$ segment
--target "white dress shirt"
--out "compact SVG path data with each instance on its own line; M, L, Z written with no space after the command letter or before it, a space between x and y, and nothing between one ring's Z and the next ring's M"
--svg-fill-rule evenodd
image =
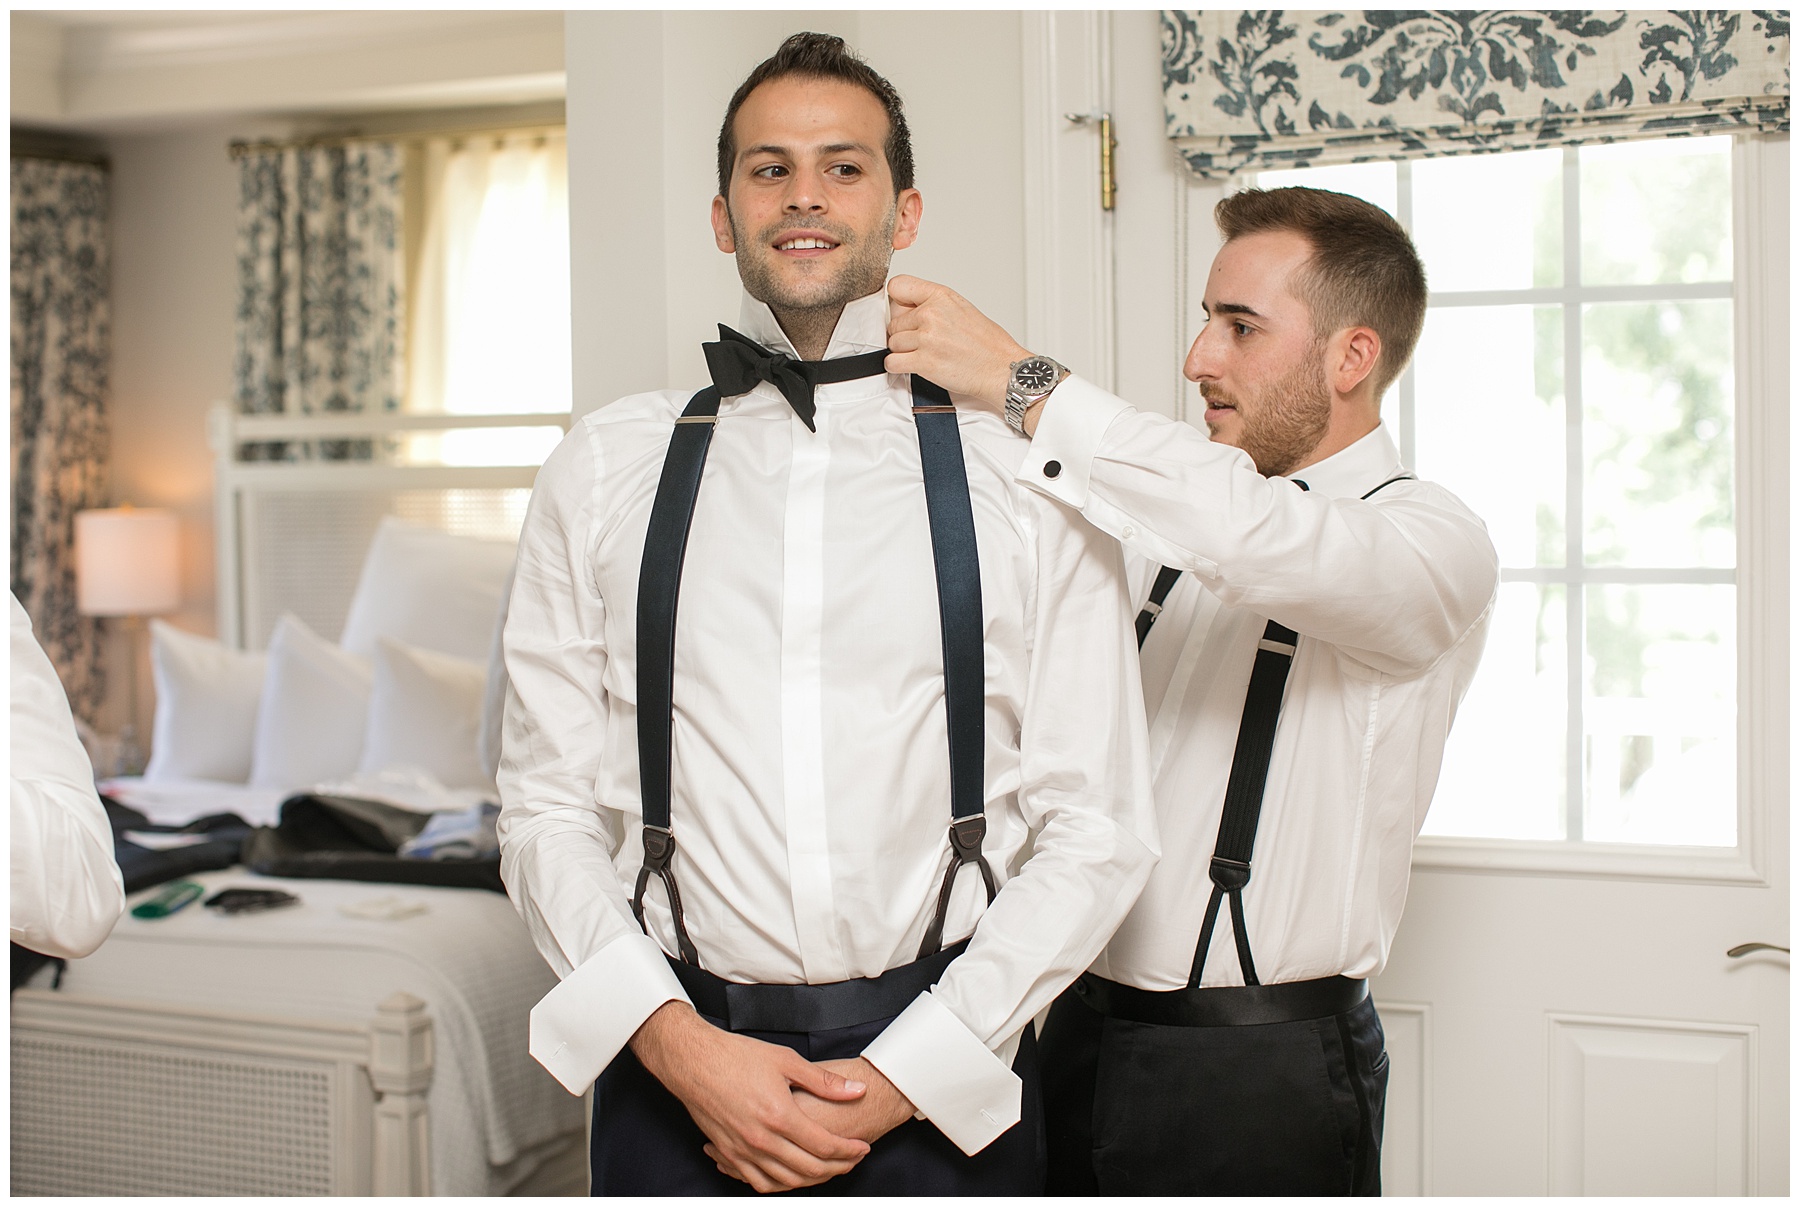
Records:
M11 857L10 861L11 941L38 952L64 958L85 957L101 945L123 913L125 898L122 876L114 858L111 828L98 797L90 761L78 738L68 701L54 668L33 635L29 615L11 595L10 681L11 689Z
M1046 405L1019 479L1081 511L1130 550L1136 598L1143 599L1159 565L1184 570L1143 646L1143 680L1163 858L1133 910L1093 968L1102 977L1149 990L1181 989L1188 979L1211 887L1208 873L1256 648L1270 617L1300 634L1281 710L1244 902L1253 960L1262 983L1379 973L1406 901L1411 849L1433 794L1449 727L1478 664L1498 583L1498 558L1481 521L1445 488L1416 480L1397 481L1363 502L1360 496L1405 471L1384 427L1294 475L1311 489L1258 475L1249 456L1184 423L1139 411L1078 377L1070 377ZM1243 985L1228 912L1222 909L1205 966L1204 985Z
M768 383L722 404L695 512L681 582L674 685L673 859L688 929L706 971L740 983L825 983L877 975L915 959L949 859L950 788L937 590L908 377L887 375L818 387L815 434ZM1020 1085L1009 1066L1021 1028L1095 957L1147 877L1156 848L1128 591L1119 547L1062 505L1021 487L1013 477L1029 446L991 415L959 414L980 557L985 635L985 854L1003 888L990 907L975 868L959 873L943 941L974 938L932 991L920 995L863 1054L964 1151L976 1152L1020 1117ZM564 981L533 1010L532 1053L573 1092L582 1092L654 1010L685 995L662 954L677 949L663 887L653 876L645 901L651 938L641 934L627 903L643 858L636 725L635 607L646 526L674 421L693 391L664 391L625 398L580 420L540 471L523 533L504 641L510 683L500 775L502 875L543 953ZM886 347L886 295L871 295L846 307L826 354L836 358ZM745 298L741 331L792 356L792 347L766 306Z

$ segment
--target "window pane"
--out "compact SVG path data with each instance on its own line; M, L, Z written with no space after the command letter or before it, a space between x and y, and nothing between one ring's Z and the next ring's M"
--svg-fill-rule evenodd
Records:
M1390 214L1396 213L1396 168L1392 161L1263 172L1256 174L1256 187L1266 189L1300 186L1324 189L1359 197L1381 208Z
M1685 585L1611 586L1588 587L1586 682L1584 717L1586 781L1584 836L1591 841L1726 846L1736 843L1735 670L1735 588L1728 586Z
M1434 292L1490 290L1554 286L1562 284L1562 151L1548 150L1495 156L1462 156L1418 161L1411 166L1414 196L1412 233Z
M1733 529L1733 450L1732 303L1720 300L1594 305L1584 309L1582 375L1585 404L1584 449L1587 464L1585 558L1588 565L1732 567L1736 562Z
M1580 148L1582 279L1585 284L1623 284L1724 281L1732 278L1730 137L1672 138Z
M1484 520L1504 566L1563 565L1566 561L1565 520L1566 443L1561 310L1557 307L1504 306L1433 309L1429 313L1414 362L1416 472L1447 486Z
M1568 677L1566 596L1564 586L1509 583L1501 586L1482 664L1458 712L1446 748L1443 770L1423 831L1428 834L1556 841L1565 838L1565 816Z

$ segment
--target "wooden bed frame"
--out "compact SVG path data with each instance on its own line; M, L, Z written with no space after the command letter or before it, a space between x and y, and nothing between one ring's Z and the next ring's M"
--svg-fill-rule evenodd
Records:
M27 988L13 993L11 1043L12 1193L17 1194L430 1195L431 1122L425 1098L434 1072L433 1028L426 1003L406 993L394 993L367 1024L247 1014ZM290 607L324 633L339 631L373 528L386 513L450 521L441 526L462 531L491 536L521 511L537 471L535 466L467 467L359 462L242 460L241 449L249 442L359 438L402 440L408 433L511 427L568 427L569 415L339 415L296 418L234 415L221 403L209 417L216 462L220 640L242 649L262 646L280 610ZM587 1180L585 1133L532 1156L512 1194L584 1194ZM305 584L301 599L282 598L283 582Z

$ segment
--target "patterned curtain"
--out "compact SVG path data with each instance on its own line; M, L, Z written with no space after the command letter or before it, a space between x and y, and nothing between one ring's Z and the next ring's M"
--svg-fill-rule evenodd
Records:
M11 161L11 589L32 618L35 634L57 669L74 711L91 721L105 694L100 621L77 614L73 550L74 513L105 505L108 434L105 411L109 349L109 178L101 165L14 156Z
M1789 22L1786 10L1289 12L1278 10L1163 11L1163 82L1168 134L1193 174L1210 179L1248 170L1514 150L1685 134L1787 131L1789 119Z
M239 263L235 389L237 408L246 414L305 414L399 410L404 387L403 151L392 143L356 142L350 144L245 148L239 155L238 259ZM307 459L316 452L307 443L281 442L250 448L247 455L264 459ZM321 441L316 456L338 459L370 456L370 440Z

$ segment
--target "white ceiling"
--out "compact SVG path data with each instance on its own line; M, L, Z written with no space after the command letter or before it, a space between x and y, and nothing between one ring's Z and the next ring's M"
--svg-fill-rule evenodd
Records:
M565 89L561 11L86 11L14 9L11 13L11 120L17 124L96 133L175 129L234 116L305 117L380 110L454 108L561 100Z

